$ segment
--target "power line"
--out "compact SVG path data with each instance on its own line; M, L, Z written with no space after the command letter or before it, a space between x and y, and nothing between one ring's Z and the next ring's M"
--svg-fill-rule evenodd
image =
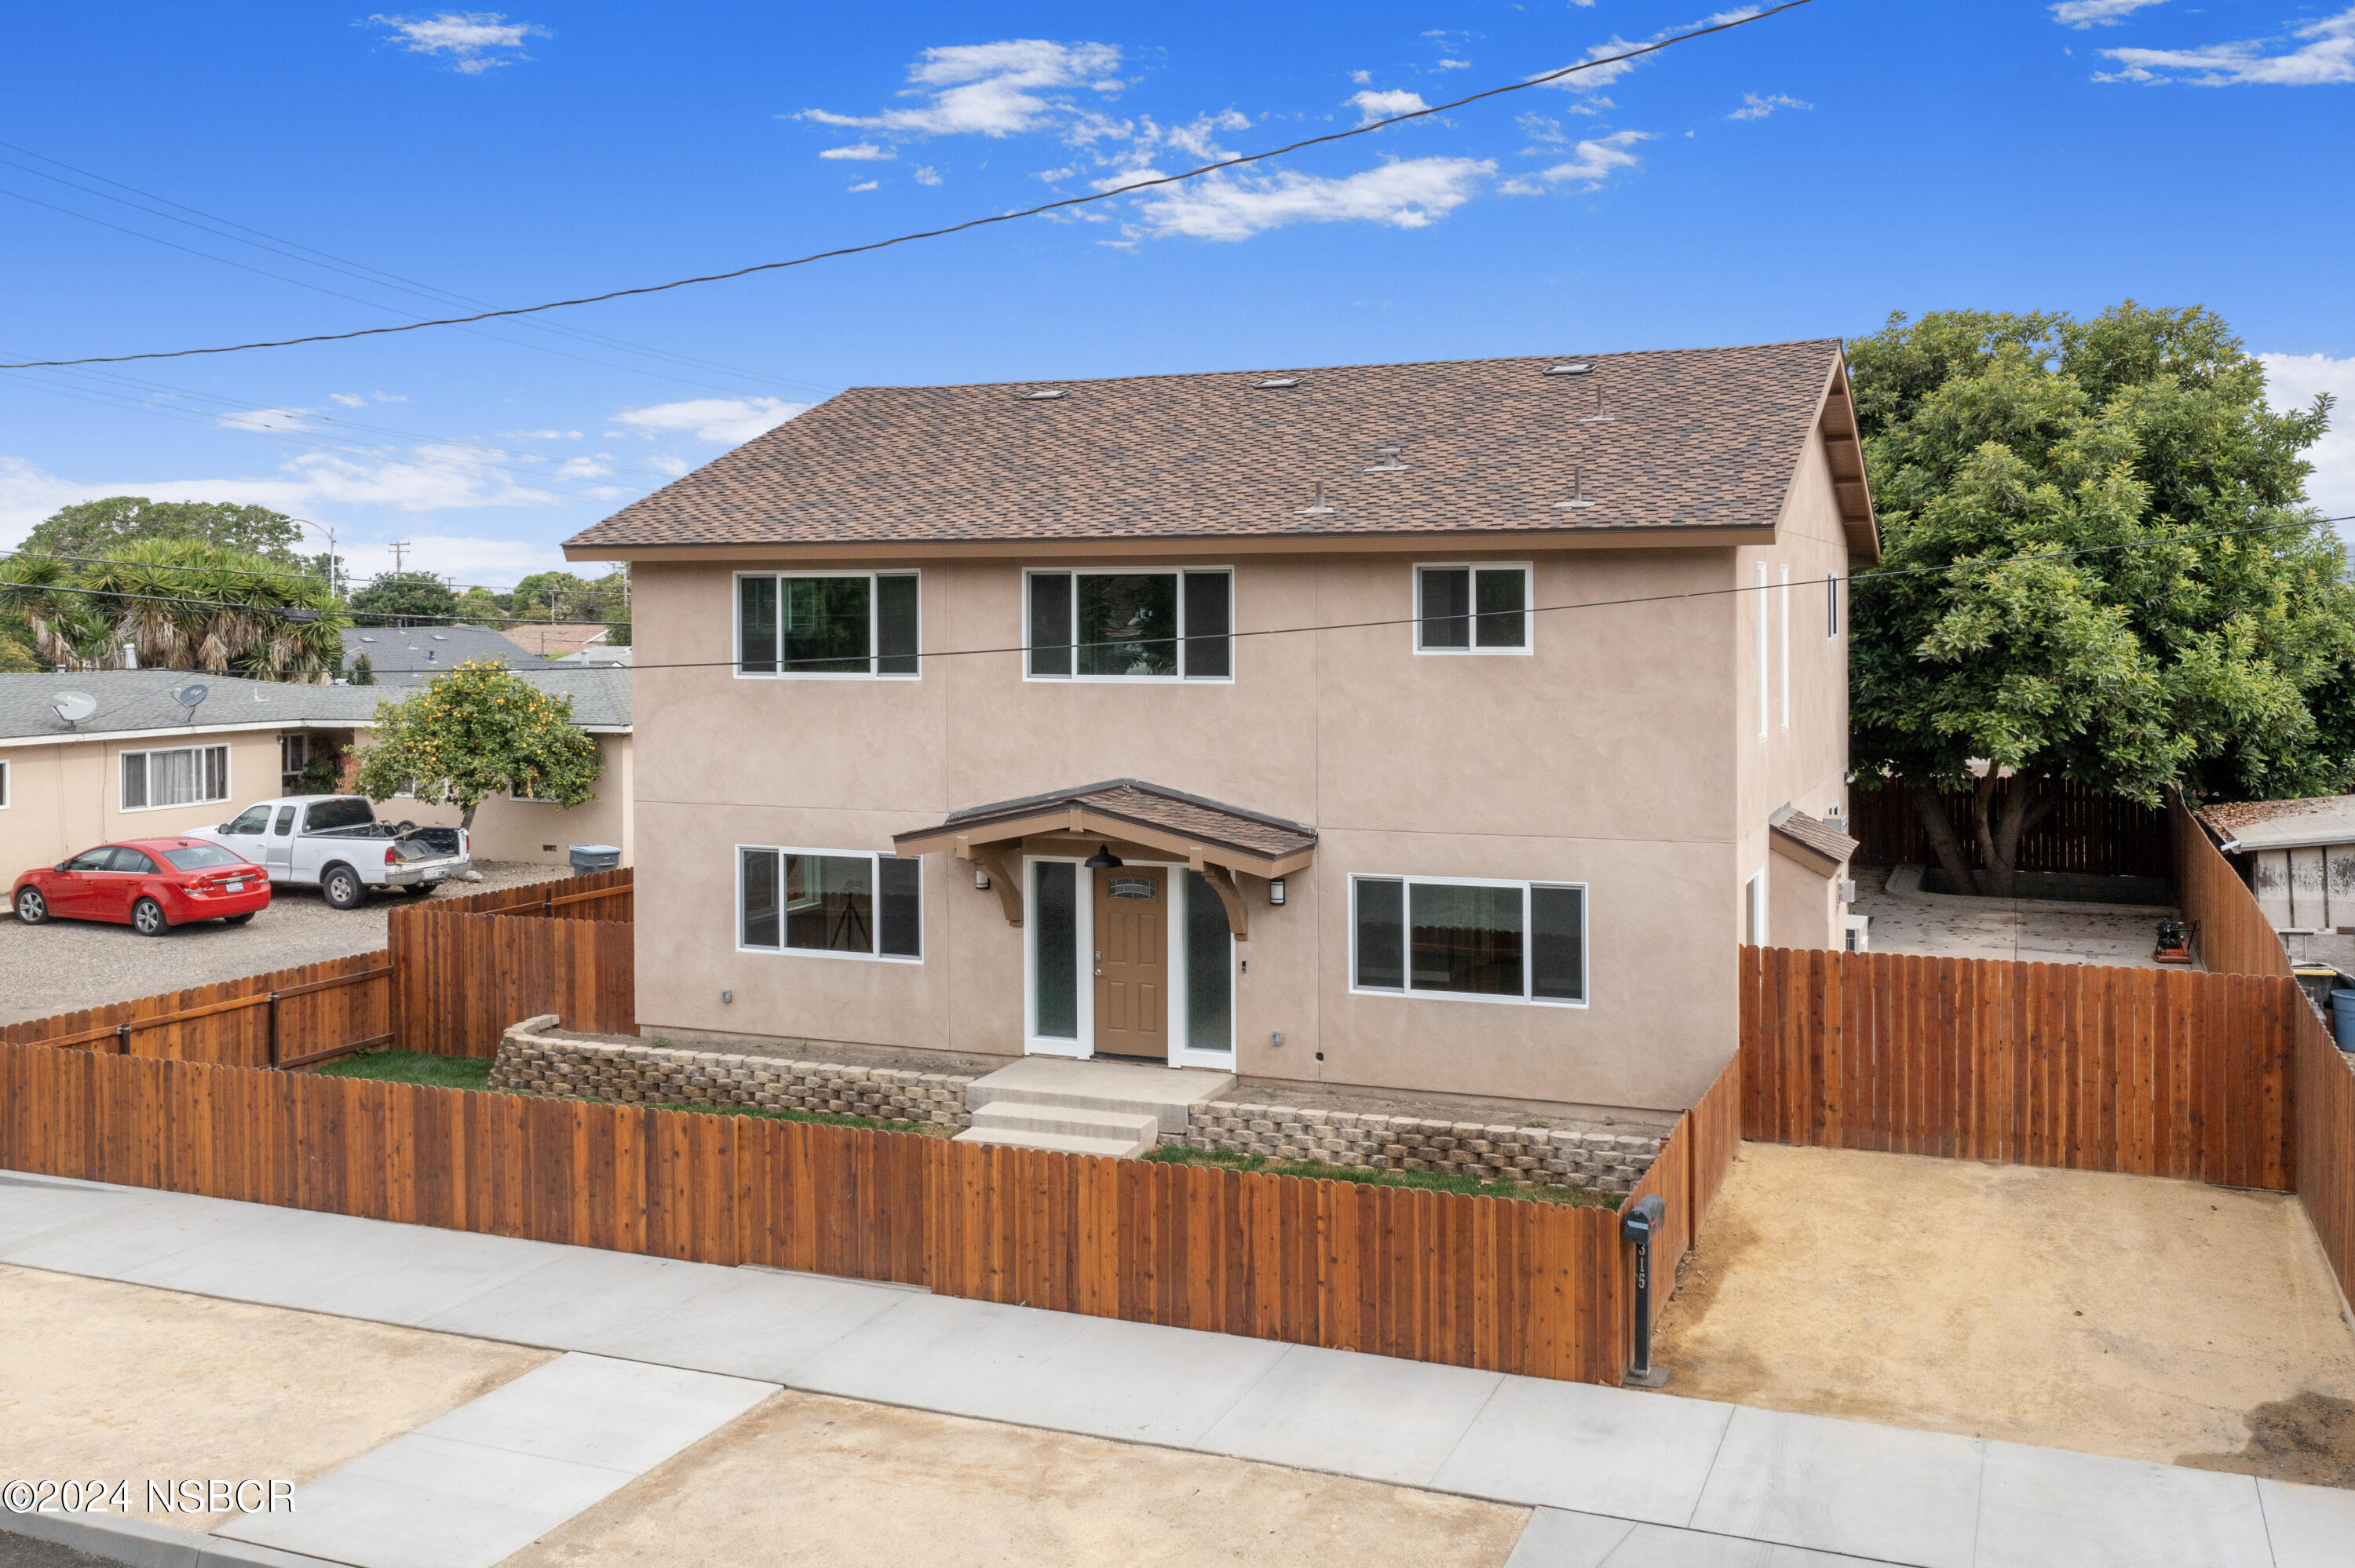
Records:
M1110 199L1362 135L1415 119L1435 115L1490 98L1546 84L1582 71L1637 58L1692 39L1748 26L1808 4L1811 0L1786 0L1772 8L1695 28L1668 38L1430 106L1252 154L1241 154L1173 175L1154 176L1106 190L879 240L734 270L523 307L492 310L458 317L214 347L50 361L0 363L0 369L27 369L220 354L352 339L524 315L730 280L859 254Z
M2355 514L2336 516L2303 518L2242 528L2161 535L2115 544L2029 553L2009 557L1966 561L1849 575L1846 584L1981 569L2316 527L2355 521ZM1530 615L1640 605L1774 591L1785 584L1746 585L1529 608L1522 613ZM1230 631L1229 638L1272 637L1412 626L1431 618L1414 617ZM100 590L0 583L0 594L16 586L29 593L67 592L186 604L195 607L240 609L261 614L281 613L278 608ZM1029 644L919 652L919 660L1025 653L1032 651ZM496 618L533 625L545 623L521 617L400 615L404 622L471 624ZM631 665L632 670L736 668L741 661L734 659ZM1053 646L1081 648L1116 645L1076 642ZM1135 643L1140 639L1124 638L1120 644ZM1181 641L1176 638L1146 640Z

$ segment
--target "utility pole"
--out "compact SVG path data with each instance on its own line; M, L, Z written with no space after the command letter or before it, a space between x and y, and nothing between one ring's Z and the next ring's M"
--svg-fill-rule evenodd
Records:
M399 577L404 573L404 552L412 546L410 542L392 542L388 547L393 555L395 561L394 576Z

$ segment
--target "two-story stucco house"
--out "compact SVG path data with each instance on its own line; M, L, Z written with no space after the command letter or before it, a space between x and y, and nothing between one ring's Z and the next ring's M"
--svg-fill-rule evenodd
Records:
M569 544L575 558L633 562L638 705L638 1001L642 1031L687 1040L830 1042L993 1056L1112 1056L1224 1068L1256 1078L1646 1111L1689 1105L1733 1048L1739 942L1829 947L1840 939L1847 718L1844 577L1877 552L1840 345L1829 340L1729 349L848 391L628 507Z

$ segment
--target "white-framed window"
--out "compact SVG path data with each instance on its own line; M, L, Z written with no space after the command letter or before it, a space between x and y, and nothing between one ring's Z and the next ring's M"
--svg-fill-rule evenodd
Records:
M1228 567L1142 567L1025 571L1026 680L1231 682L1232 676L1232 569Z
M1528 564L1419 564L1414 567L1416 652L1441 654L1527 654L1532 652L1531 614L1534 569Z
M914 571L869 572L741 573L735 574L736 673L740 676L773 678L917 678L920 674L920 582Z
M1789 567L1781 567L1778 593L1780 616L1780 727L1787 732L1791 725L1791 598Z
M920 962L922 951L921 859L861 851L741 845L738 849L738 950Z
M1763 867L1745 883L1743 895L1743 945L1762 947L1766 946L1766 872Z
M1756 564L1756 690L1759 739L1763 742L1770 736L1770 717L1769 606L1767 599L1769 571L1767 564L1763 561Z
M1351 875L1351 989L1357 992L1583 1007L1588 1001L1587 888L1584 884L1355 874Z
M0 758L0 809L7 809L11 802L11 794L10 760Z
M1826 620L1828 639L1836 639L1840 635L1841 617L1840 599L1841 578L1835 573L1826 577Z
M298 733L282 734L279 738L281 756L281 794L291 795L300 793L304 776L309 762L308 735Z
M226 800L229 798L229 747L225 744L126 752L122 754L121 803L126 811Z

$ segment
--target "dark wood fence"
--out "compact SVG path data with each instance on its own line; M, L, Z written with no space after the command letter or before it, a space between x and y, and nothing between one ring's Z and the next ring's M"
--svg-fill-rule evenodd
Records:
M2300 995L2294 1008L2294 1062L2290 1097L2296 1190L2345 1294L2355 1298L2355 1066L2337 1047L2323 1021ZM2179 904L2187 917L2198 921L2197 954L2208 969L2263 977L2284 977L2292 973L2286 949L2244 882L2179 799L2169 806L2176 849ZM2280 978L2268 981L2288 989L2295 982Z
M2298 1015L2308 1011L2292 981L2269 977L1805 950L1743 948L1740 966L1743 1135L1764 1141L1888 1151L2198 1180L2222 1185L2289 1190L2298 1184L2292 1143L2293 1064Z
M2050 816L2021 838L2019 867L2021 871L2164 877L2170 875L2170 832L2166 812L2064 781L2057 785L2061 800ZM1938 864L1936 856L1915 817L1908 791L1893 783L1878 789L1850 789L1851 832L1860 842L1856 863L1869 865ZM1964 791L1943 794L1949 818L1974 867L1985 866L1976 842L1971 794Z
M0 1027L0 1043L62 1047L133 1055L254 1066L297 1067L392 1042L392 969L387 951L381 950Z
M394 1025L400 1048L441 1054L494 1056L503 1031L526 1018L554 1013L567 1029L594 1033L635 1034L634 925L577 917L528 918L536 906L505 913L466 913L430 904L393 910L389 925L389 951L396 987Z
M0 1044L0 1167L726 1265L750 1263L929 1286L938 1293L1574 1380L1616 1383L1628 1355L1629 1266L1611 1211L964 1144L911 1135Z

